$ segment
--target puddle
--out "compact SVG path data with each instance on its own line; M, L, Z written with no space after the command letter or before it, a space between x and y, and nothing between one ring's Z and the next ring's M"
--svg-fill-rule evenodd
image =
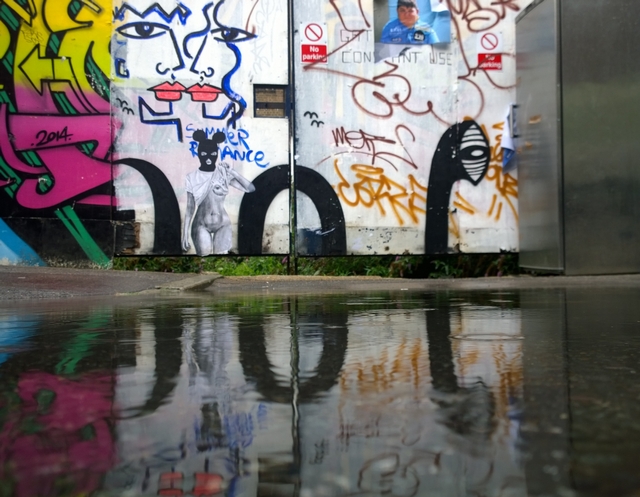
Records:
M640 385L635 374L640 356L639 292L635 290L567 290L549 291L404 293L400 299L386 293L313 296L200 297L145 300L130 299L88 304L60 301L50 307L30 305L0 308L0 494L21 496L182 496L427 496L629 495L640 489L636 458L640 445Z

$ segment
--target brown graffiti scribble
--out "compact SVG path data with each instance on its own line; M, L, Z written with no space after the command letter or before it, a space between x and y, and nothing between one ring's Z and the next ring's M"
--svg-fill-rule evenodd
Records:
M256 25L252 26L251 30L249 30L249 24L250 24L253 13L260 1L261 0L255 0L255 1L249 13L245 26L245 31L249 31L253 34L257 33L256 32Z
M340 179L339 183L335 187L340 198L348 205L354 207L360 205L370 208L376 205L382 216L386 216L385 203L391 206L397 221L401 226L405 224L405 219L407 215L414 224L418 224L419 220L418 214L426 214L426 200L426 196L419 194L420 191L426 193L427 189L418 182L413 175L409 175L409 189L385 176L383 168L364 164L353 164L350 168L355 174L357 181L352 184L346 180L338 166L338 159L334 159L334 168ZM347 195L351 189L351 198ZM425 207L418 207L418 202Z
M452 15L452 23L458 40L462 39L461 24L466 24L469 31L478 33L492 29L505 18L509 10L516 12L520 10L516 0L493 0L487 5L487 0L445 0ZM506 86L497 83L489 72L480 68L478 64L471 64L463 43L459 43L461 57L465 67L465 72L459 75L458 79L468 83L477 90L480 98L479 110L473 114L474 120L478 120L484 109L485 99L483 89L472 79L479 74L483 75L492 86L498 89L507 90L515 88L515 84ZM503 58L508 57L514 58L512 54L502 53Z
M352 29L348 28L340 10L335 0L331 0L329 2L335 11L338 16L343 27L345 31L353 32L366 31L361 29ZM367 28L370 28L371 26L365 14L360 0L358 0L358 3L363 22Z
M332 131L335 146L348 146L361 152L372 156L372 165L376 165L376 159L382 159L393 167L398 170L394 163L389 159L397 159L418 170L418 168L404 144L403 140L400 135L401 130L405 131L410 135L411 140L415 142L415 135L407 125L398 125L395 129L396 141L382 136L378 136L367 133L361 129L357 130L346 131L344 127L337 128ZM376 143L382 143L394 145L399 144L401 145L407 157L403 157L395 153L377 150Z
M480 32L490 30L506 17L507 9L518 12L520 9L515 0L491 0L488 6L483 6L481 0L447 0L447 4L452 15L457 15L462 21L466 22L468 29L473 32Z
M431 101L427 101L425 110L417 111L409 109L406 105L412 94L412 86L408 79L404 76L395 73L399 66L388 61L384 61L389 69L371 80L362 79L353 85L352 90L352 97L357 107L367 114L375 117L388 118L394 114L394 107L399 107L413 115L419 116L428 114L433 112L433 105ZM364 93L372 95L374 100L382 103L380 110L372 110L366 107L360 100L358 96L358 90L361 85L371 85L373 88L364 89ZM392 80L399 82L404 86L402 92L404 95L402 98L400 92L390 84ZM386 88L393 89L393 94L387 96L382 93ZM371 100L364 97L363 102Z

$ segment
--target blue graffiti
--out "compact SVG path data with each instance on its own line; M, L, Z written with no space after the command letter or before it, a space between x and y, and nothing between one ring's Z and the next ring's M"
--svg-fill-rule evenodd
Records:
M261 168L265 168L269 166L269 162L264 163L265 155L263 151L254 151L251 147L248 142L250 135L248 131L241 128L236 130L232 130L224 128L206 127L204 130L209 140L216 132L223 132L226 138L224 147L221 147L220 158L223 161L227 159L244 162L253 163ZM197 157L197 152L198 142L190 140L190 151L193 157ZM187 133L191 133L197 129L193 124L187 124L186 129ZM186 138L191 139L193 134L188 134Z
M234 413L224 417L224 429L228 442L228 446L231 448L246 448L252 443L254 430L253 423L253 419L251 413Z

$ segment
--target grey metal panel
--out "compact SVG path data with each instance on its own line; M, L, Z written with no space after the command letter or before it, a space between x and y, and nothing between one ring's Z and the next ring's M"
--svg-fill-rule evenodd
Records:
M636 0L563 0L561 4L563 71L563 107L566 270L567 274L640 272L640 117L640 2Z
M551 271L560 271L564 269L563 244L561 145L559 120L560 116L557 0L545 0L535 4L523 15L518 18L516 29L517 102L518 158L520 237L520 265L527 268Z

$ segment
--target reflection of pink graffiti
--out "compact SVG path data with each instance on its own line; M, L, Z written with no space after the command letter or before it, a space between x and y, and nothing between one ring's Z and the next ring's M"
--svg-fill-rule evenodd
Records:
M56 494L61 490L55 486L63 479L65 483L65 495L89 494L99 487L105 474L114 464L114 443L111 433L113 378L107 374L91 374L74 381L42 372L31 372L23 375L18 382L19 407L11 406L7 419L0 433L0 462L2 466L0 477L5 481L15 481L14 495L20 497Z
M53 186L44 193L38 192L39 178L28 178L21 184L16 199L22 206L33 209L53 207L71 199L75 199L95 188L111 181L112 174L109 160L109 150L111 143L112 126L116 126L108 114L90 115L60 116L27 115L21 114L7 116L7 104L0 104L0 151L8 165L17 171L37 176L49 173L53 180ZM44 165L40 166L30 166L24 163L15 152L36 150ZM76 146L82 143L92 143L94 147L91 157L83 153ZM13 143L9 140L10 132L14 137Z

